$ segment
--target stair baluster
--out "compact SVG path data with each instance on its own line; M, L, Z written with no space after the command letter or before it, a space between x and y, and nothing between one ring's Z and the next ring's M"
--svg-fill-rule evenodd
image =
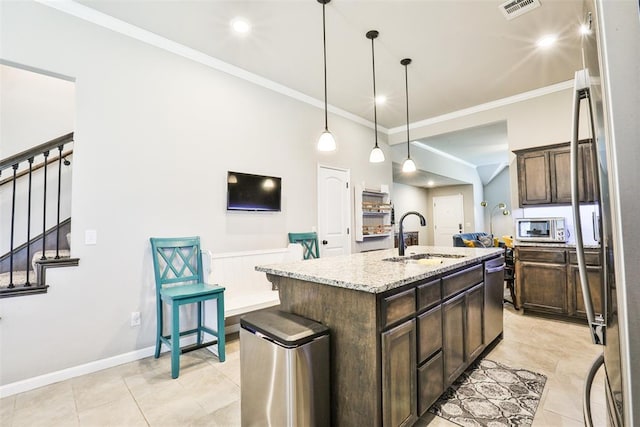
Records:
M18 162L12 166L13 170L13 177L12 200L11 227L10 236L10 249L11 253L10 260L10 280L8 288L14 288L13 277L13 260L14 240L15 218L16 190L16 177L18 166Z
M28 201L27 224L27 238L26 243L31 241L30 233L31 225L31 206L32 184L32 176L34 156L28 159L29 166L28 181ZM25 286L31 286L30 281L30 277L29 272L31 260L30 253L30 244L27 244L26 249L27 254L26 259L26 266L25 271L27 272Z
M58 157L58 180L57 203L57 210L56 233L56 252L55 259L60 259L59 251L60 235L60 213L61 191L62 162L63 158L62 153L63 149L63 145L59 145L58 148L59 152Z

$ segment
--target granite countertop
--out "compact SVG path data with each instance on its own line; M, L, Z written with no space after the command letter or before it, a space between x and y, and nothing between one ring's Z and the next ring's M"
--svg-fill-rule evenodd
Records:
M410 246L405 252L405 256L427 253L453 255L462 255L462 258L439 258L434 261L426 260L413 260L405 262L397 262L387 261L383 259L398 257L398 249L391 249L286 263L256 266L256 270L269 274L372 293L379 293L459 268L467 265L476 264L485 259L491 258L504 253L504 248L474 248L419 246ZM430 265L426 263L441 261L441 263Z
M514 246L526 247L557 248L574 248L576 247L575 243L552 243L530 242L514 241ZM597 244L586 244L582 246L586 249L599 249L601 245Z

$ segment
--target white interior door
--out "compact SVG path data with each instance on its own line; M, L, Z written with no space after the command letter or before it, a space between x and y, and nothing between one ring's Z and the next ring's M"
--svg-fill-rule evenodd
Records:
M350 191L349 187L350 174L348 170L319 166L318 171L318 237L321 257L333 256L351 253L350 229L351 213Z
M456 194L458 195L435 197L433 199L434 244L437 246L452 246L453 242L452 238L453 234L461 233L463 229L464 215L463 194Z

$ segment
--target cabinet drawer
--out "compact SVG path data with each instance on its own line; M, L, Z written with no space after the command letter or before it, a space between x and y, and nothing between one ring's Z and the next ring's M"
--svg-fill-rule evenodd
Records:
M433 404L444 391L443 366L443 359L442 352L438 352L435 356L422 366L418 368L418 414L421 415Z
M601 266L600 254L599 252L589 251L590 252L585 251L585 260L587 265L597 266ZM576 251L571 250L569 253L569 263L572 264L577 265L578 263L577 255Z
M564 264L565 262L565 250L563 249L556 250L550 249L528 248L518 248L517 253L517 261L522 261Z
M382 328L408 317L414 314L416 305L415 292L415 288L382 298L381 310Z
M441 293L440 279L417 286L419 287L417 289L418 294L417 309L419 311L423 309L428 308L440 302L442 296Z
M437 351L441 349L442 345L442 313L441 306L438 306L418 317L418 363L421 363Z
M446 298L483 281L483 265L481 264L476 266L445 277L442 280L443 298Z

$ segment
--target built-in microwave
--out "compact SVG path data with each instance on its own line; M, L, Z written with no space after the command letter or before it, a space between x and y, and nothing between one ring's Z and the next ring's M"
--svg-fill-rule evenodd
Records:
M548 217L546 218L520 218L516 219L516 239L520 241L529 242L567 242L568 234L565 227L565 218L559 217Z

